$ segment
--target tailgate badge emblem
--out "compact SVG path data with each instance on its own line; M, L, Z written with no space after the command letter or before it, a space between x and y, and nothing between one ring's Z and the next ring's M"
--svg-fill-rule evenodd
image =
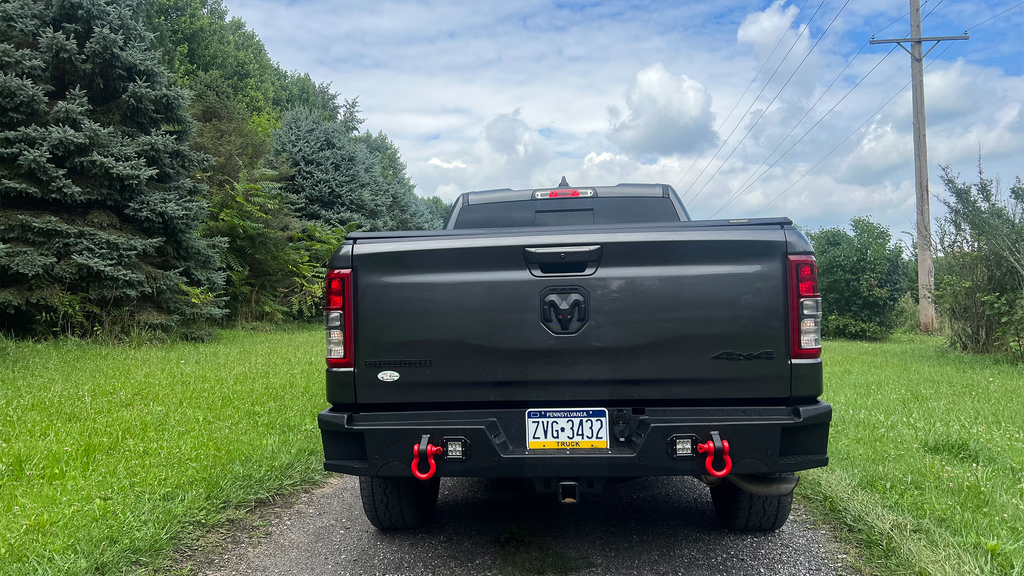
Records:
M388 370L380 372L377 376L379 380L386 382L390 382L397 381L400 376L398 372Z
M570 335L578 333L585 325L589 318L589 312L588 295L582 287L552 287L541 293L541 314L542 324L554 335Z
M769 361L773 360L777 357L773 350L764 350L753 353L744 353L727 350L718 353L710 358L717 360L736 361L752 361L761 359Z

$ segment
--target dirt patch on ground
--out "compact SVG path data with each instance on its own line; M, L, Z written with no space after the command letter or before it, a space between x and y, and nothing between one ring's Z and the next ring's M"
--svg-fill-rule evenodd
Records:
M167 576L188 576L216 566L223 560L224 551L242 549L253 545L271 534L271 529L281 522L285 512L301 505L304 501L335 489L343 480L341 476L333 475L326 478L322 484L271 498L233 511L225 523L211 529L187 544L175 550L168 565L152 572L156 575Z

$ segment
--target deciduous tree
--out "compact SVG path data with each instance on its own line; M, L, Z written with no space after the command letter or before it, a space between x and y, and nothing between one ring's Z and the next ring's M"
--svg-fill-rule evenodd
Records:
M809 233L818 263L820 290L823 296L823 336L864 339L881 339L892 333L897 325L899 303L905 292L903 253L893 242L888 228L865 218L854 218L851 223L852 234L839 226Z

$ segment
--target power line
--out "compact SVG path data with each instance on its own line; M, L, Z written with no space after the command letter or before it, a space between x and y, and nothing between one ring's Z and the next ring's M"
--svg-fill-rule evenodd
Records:
M811 106L806 110L804 114L779 143L766 157L755 170L750 173L745 181L737 188L737 192L726 201L716 212L711 215L711 219L729 205L741 194L747 189L747 184L779 149L820 102L833 86L844 74L869 43L866 41L854 56L853 58L848 61L846 65L819 96ZM773 165L783 158L781 157L767 169L770 170ZM830 109L825 115L832 111ZM759 179L763 173L756 178Z
M711 164L720 152L742 122L742 118L746 117L750 110L766 89L783 64L797 44L802 36L809 28L811 22L824 4L826 0L822 0L818 7L801 30L794 42L778 64L769 78L747 108L729 134L723 141L713 156L683 194L684 198Z
M804 115L769 155L765 159L747 178L737 189L737 190L711 217L715 216L737 199L765 175L791 151L819 124L863 82L886 59L895 51L896 46L861 78L858 82L817 121L791 146L764 171L755 178L749 185L747 183L765 164L778 149L789 137L828 91L852 63L865 47L867 42L854 57L811 106ZM940 1L923 19L927 19L941 4L943 0ZM908 33L905 37L910 37Z
M748 185L740 187L712 216L716 215L741 196L785 157L826 118L862 83L891 55L894 53L897 47L894 47L878 62L853 86L820 118L806 131L781 155Z
M765 166L768 161L786 141L820 102L833 86L845 73L868 44L867 40L861 47L852 59L849 60L846 65L819 96L811 106L806 110L804 114L779 143L766 157L754 171L752 171L745 181L737 188L737 192L726 201L711 217L711 219L729 205L740 195L747 189L747 185L757 172ZM817 124L835 108L835 105L810 128L808 132L814 128ZM793 148L790 148L771 165L768 169L769 170L787 153ZM796 142L799 143L807 133L806 133ZM844 95L836 105L846 97ZM873 68L867 73L869 74L875 69ZM759 179L763 173L756 178ZM758 181L755 178L754 182Z
M680 184L690 172L697 161L701 158L708 147L720 133L720 131L728 121L739 104L758 76L763 70L785 38L789 30L788 27L782 34L771 52L751 79L743 92L719 127L704 146L701 151L693 160L687 170L677 182L676 187ZM801 12L810 0L805 0L797 14Z
M922 21L927 19L935 10L939 8L944 1L945 0L939 0L938 4L935 5L922 19Z
M741 146L745 140L779 97L802 66L842 13L851 0L847 0L834 17L797 66L783 85L753 123L747 130L740 141L723 161L712 175L695 195L690 200L691 202L695 200L717 175L732 156Z
M885 30L899 22L911 14L909 11L881 29L874 34L875 35L879 34ZM926 0L922 7L926 6L931 0Z
M790 190L806 176L835 152L841 146L858 132L890 103L910 86L911 82L909 82L891 97L858 127L845 138L827 154L801 176L754 214L755 217L767 208ZM925 66L926 69L943 55L954 44L949 44L946 48L942 50L934 60Z
M1014 9L1024 6L1024 1L1017 4L979 23L974 25L967 28L966 31L969 31L975 28L979 27L1000 16L1001 16Z

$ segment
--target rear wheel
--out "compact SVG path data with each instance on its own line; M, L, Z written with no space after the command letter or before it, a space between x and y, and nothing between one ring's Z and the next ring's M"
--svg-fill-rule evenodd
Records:
M360 486L361 498L365 515L372 525L381 530L413 529L422 527L430 523L435 515L441 477L436 476L426 482L413 478L380 478L360 477Z
M719 522L728 529L742 531L774 531L782 527L788 519L791 510L793 499L793 493L783 496L759 496L741 489L726 478L710 488L711 495Z

